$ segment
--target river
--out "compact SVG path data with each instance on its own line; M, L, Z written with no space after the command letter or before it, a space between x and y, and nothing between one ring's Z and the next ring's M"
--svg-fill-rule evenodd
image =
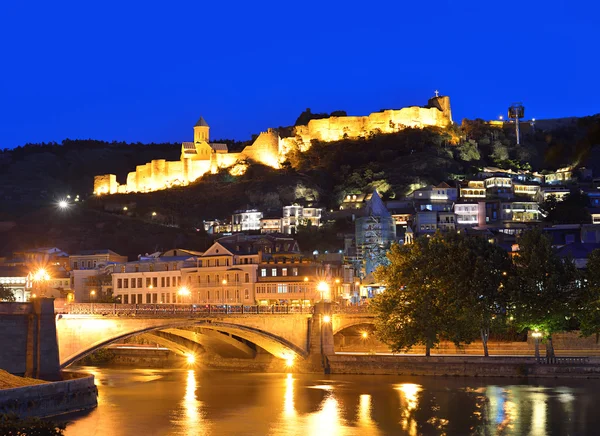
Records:
M325 435L469 435L586 435L598 434L600 415L596 412L600 406L600 380L539 380L525 384L521 381L508 379L387 376L354 376L307 374L257 374L181 369L170 370L81 367L74 370L94 373L99 390L98 409L71 416L66 436L234 435Z

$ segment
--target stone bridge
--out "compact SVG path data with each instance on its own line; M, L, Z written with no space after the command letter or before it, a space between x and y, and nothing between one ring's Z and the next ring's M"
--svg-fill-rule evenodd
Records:
M10 353L0 353L0 367L12 373L49 378L58 377L58 371L99 349L127 338L142 334L152 335L152 341L163 345L180 354L218 347L222 357L255 357L259 348L280 359L306 361L326 367L327 361L324 356L334 354L333 335L346 328L359 324L372 323L374 317L360 308L335 309L330 303L319 303L313 307L270 306L153 304L145 305L99 304L72 304L55 310L52 299L40 298L31 303L0 303L0 327L4 327L4 339L0 338L0 349L15 351Z
M62 368L101 348L129 337L141 334L152 334L152 340L180 354L186 354L198 346L209 348L216 343L230 348L246 357L254 357L256 350L252 343L278 358L288 360L302 360L312 356L333 354L333 335L350 326L372 322L372 316L359 308L349 308L343 313L336 313L330 304L324 303L311 308L283 306L199 305L171 305L73 304L68 306L57 315L56 326L58 340L60 364Z

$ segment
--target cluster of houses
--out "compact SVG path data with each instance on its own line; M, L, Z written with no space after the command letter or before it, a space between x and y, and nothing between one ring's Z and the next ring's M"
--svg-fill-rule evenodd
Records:
M84 251L70 255L57 248L39 248L16 252L9 258L0 258L0 285L11 290L17 301L27 301L36 296L49 296L76 302L105 301L109 298L124 304L275 304L310 305L324 299L344 304L361 303L385 289L374 280L373 272L392 243L409 244L418 236L450 231L462 231L471 236L485 238L511 252L518 250L517 236L531 226L538 226L549 236L559 255L572 258L580 268L584 268L589 254L600 246L600 185L588 171L566 168L547 174L486 168L469 180L420 187L403 198L384 202L377 192L346 194L338 210L326 210L311 206L290 205L284 207L281 216L269 216L258 210L238 211L229 220L205 222L206 231L214 236L214 243L204 252L178 248L140 256L133 261L108 249ZM354 224L353 232L339 235L339 249L334 253L302 252L294 236L299 226L315 227L343 217ZM540 205L551 197L560 202L576 189L587 195L590 223L551 226L543 224L544 212Z
M356 302L360 299L360 284L354 282L353 270L344 265L342 254L303 255L294 238L284 234L252 235L240 233L217 239L205 252L182 249L176 249L144 255L133 261L110 250L91 250L69 255L57 248L44 248L14 253L12 258L0 260L0 284L12 291L17 301L27 301L36 297L52 297L69 302L88 302L113 301L125 304L246 304L274 305L281 304L309 306L320 300ZM41 268L45 274L38 274Z

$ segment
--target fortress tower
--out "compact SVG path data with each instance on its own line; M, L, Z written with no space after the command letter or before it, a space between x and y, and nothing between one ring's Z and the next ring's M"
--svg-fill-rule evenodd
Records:
M203 142L209 142L209 126L201 115L199 119L194 126L194 143Z

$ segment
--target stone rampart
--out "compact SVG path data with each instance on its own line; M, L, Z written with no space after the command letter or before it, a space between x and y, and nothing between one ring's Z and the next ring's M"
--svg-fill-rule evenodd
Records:
M373 113L367 116L332 117L324 119L313 119L305 126L295 126L293 138L281 138L273 128L261 133L254 142L240 153L228 153L226 149L218 148L213 150L209 144L208 126L195 126L195 143L183 143L181 161L154 160L144 165L137 166L136 171L128 173L126 185L119 185L113 174L101 175L94 177L94 193L98 195L134 192L149 192L187 184L196 180L209 171L216 172L218 168L232 168L240 159L250 159L274 168L278 168L288 152L297 146L300 151L306 151L314 140L326 142L337 141L347 138L359 138L380 133L395 133L407 127L423 128L428 126L447 127L452 121L449 97L432 97L425 107L412 106L394 110L387 110Z
M73 373L64 373L65 380L51 383L0 390L0 414L7 413L14 413L21 417L49 417L93 408L97 407L97 389L92 375Z

